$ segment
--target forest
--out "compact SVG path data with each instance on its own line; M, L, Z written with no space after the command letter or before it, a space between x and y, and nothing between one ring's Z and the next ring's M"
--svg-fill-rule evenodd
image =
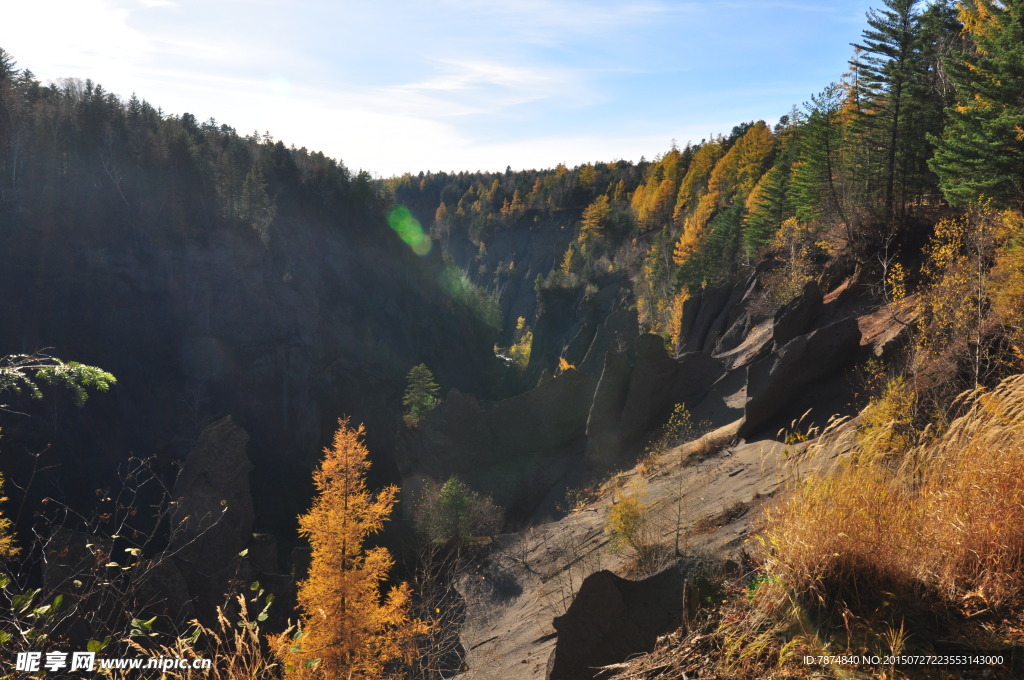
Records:
M1024 664L1024 382L1024 2L1017 0L882 0L868 15L845 72L793 108L645 158L502 172L424 172L380 179L319 153L117 94L88 79L43 83L9 52L0 57L0 678L72 677L71 652L86 652L102 676L181 678L544 678L548 680L815 677L1019 677ZM153 660L151 675L102 663L118 658ZM161 667L164 659L210 659L209 668Z

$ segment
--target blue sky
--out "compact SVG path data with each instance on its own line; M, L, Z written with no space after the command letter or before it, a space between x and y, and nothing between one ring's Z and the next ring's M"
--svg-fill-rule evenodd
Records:
M738 122L762 118L770 123L841 75L865 24L865 12L881 0L707 0L703 2L579 0L437 0L430 2L215 0L23 0L6 9L0 29L0 45L44 81L88 77L126 98L133 92L169 113L189 113L232 125L241 132L268 131L276 138L342 159L352 170L365 169L379 176L431 170L496 170L573 165L598 160L654 158L676 140L680 145L731 129Z

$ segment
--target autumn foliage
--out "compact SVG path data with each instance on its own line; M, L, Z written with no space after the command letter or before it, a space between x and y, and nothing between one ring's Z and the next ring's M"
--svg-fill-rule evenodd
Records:
M397 488L391 485L375 495L367 488L365 478L370 466L369 453L363 442L364 426L352 427L347 419L341 419L331 447L325 449L325 457L313 477L318 494L309 512L299 517L300 533L308 538L313 552L308 578L299 584L298 599L302 613L300 638L287 654L290 675L306 678L344 678L348 680L373 680L390 677L412 655L414 637L425 632L425 625L409 616L411 590L405 582L394 587L383 597L380 589L394 561L385 547L365 548L366 538L380 531L394 506Z

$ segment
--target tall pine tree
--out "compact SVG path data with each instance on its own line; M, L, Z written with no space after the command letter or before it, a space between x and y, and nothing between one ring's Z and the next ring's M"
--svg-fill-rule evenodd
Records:
M863 139L877 155L872 172L880 186L886 220L891 221L902 216L904 205L903 185L899 180L904 173L897 163L901 160L898 154L902 139L907 134L908 122L907 111L914 65L914 53L918 0L884 0L884 8L880 10L872 9L867 13L868 28L864 30L862 42L854 45L859 54L851 64L856 73Z
M941 188L948 201L956 205L965 205L983 198L993 199L999 205L1021 205L1024 201L1024 0L964 0L960 6L960 16L972 45L947 59L947 68L956 88L956 104L947 110L950 120L941 138L932 137L938 148L929 166L939 175Z

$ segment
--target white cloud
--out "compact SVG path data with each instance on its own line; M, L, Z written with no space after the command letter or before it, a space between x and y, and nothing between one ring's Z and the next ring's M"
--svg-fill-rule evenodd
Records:
M832 23L854 9L800 0L714 0L702 3L667 0L443 0L438 3L366 3L301 0L292 4L260 0L38 0L12 3L0 28L0 45L45 81L69 76L92 79L124 97L134 92L170 113L190 112L202 119L213 116L244 133L256 129L343 159L350 166L386 174L424 169L495 169L549 166L664 152L671 138L696 140L732 126L720 122L743 104L753 111L786 84L801 90L803 99L825 82L803 89L800 77L729 83L734 92L715 92L723 83L693 80L715 66L742 74L727 61L771 63L744 48L756 38L734 30L729 17L793 13L830 12L822 17ZM728 42L731 52L708 62L708 39ZM716 123L688 124L698 116ZM782 111L762 110L758 116L772 116ZM772 39L787 40L785 31Z
M50 0L36 2L16 3L5 9L5 18L0 33L0 42L23 65L38 72L44 68L63 69L68 72L46 74L51 77L74 75L90 70L124 70L126 65L150 51L150 41L140 32L129 25L130 10L103 0L80 0L76 2L61 2Z

